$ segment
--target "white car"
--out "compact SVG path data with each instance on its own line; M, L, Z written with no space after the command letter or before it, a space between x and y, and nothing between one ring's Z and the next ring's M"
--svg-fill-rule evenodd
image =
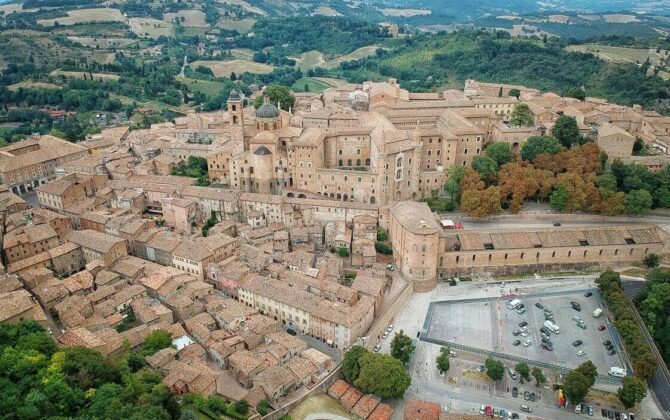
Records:
M379 352L381 348L381 344L380 346L379 344L375 346L373 350L375 351L373 352Z
M584 356L586 354L584 350L578 350L576 354L581 357L582 356Z
M572 319L577 322L583 322L581 318L578 316L573 316Z
M389 334L388 332L384 332L382 336L382 339L386 339L387 338Z
M387 329L387 333L388 331L389 333L393 331L394 328L394 324L390 324Z
M529 339L526 340L521 344L525 347L527 347L531 345L532 343L533 342Z
M479 412L480 415L485 415L486 411L486 407L485 405L481 405Z

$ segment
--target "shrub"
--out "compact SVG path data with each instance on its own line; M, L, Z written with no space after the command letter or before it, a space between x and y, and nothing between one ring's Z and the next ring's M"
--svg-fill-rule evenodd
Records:
M375 248L378 253L385 255L392 255L393 253L392 248L385 244L380 242L376 242L375 244Z
M342 258L345 258L349 256L349 251L347 248L341 247L343 248L338 248L337 251L338 256Z

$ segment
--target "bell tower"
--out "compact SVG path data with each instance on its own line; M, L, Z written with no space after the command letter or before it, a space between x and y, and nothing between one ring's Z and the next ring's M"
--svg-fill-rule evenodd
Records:
M232 126L243 126L243 102L240 94L237 90L233 89L230 93L229 97L227 101L227 111L229 115L229 124Z

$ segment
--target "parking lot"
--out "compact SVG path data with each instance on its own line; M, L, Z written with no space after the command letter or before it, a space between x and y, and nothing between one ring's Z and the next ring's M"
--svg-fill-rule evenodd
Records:
M525 313L519 315L516 310L509 310L506 304L512 298L498 298L437 302L432 303L428 312L426 338L453 343L568 368L573 368L589 359L597 366L599 374L606 375L611 366L624 366L620 356L620 344L612 337L613 326L607 321L605 312L598 319L592 316L593 311L600 306L597 290L591 290L592 296L586 298L584 291L544 293L516 296L524 304ZM544 310L536 307L536 302L553 311L554 321L560 328L560 334L550 333L549 338L553 346L552 352L541 348L542 339L540 329L544 325L545 317ZM606 340L613 341L617 353L609 356L602 343ZM513 332L520 329L521 322L527 322L527 331L514 336ZM587 328L579 328L573 317L580 317ZM571 308L571 301L581 304L581 312ZM583 343L575 348L572 343L580 339ZM602 323L607 327L601 331L597 329ZM586 354L580 355L576 353L581 350ZM514 345L515 339L521 342Z

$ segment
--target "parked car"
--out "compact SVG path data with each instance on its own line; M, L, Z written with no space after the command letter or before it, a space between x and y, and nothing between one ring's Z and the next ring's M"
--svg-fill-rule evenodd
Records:
M572 319L577 322L582 322L582 321L581 317L577 316L573 316Z
M628 417L626 413L621 413L621 419L624 420L628 420Z
M530 393L529 391L525 391L524 394L524 400L528 401L530 398Z
M613 344L607 344L609 345L605 346L606 350L610 350L614 348Z
M387 330L388 332L392 332L394 328L394 324L390 324L387 328Z
M571 308L577 311L581 311L581 305L575 302L571 302Z
M295 330L289 328L288 330L287 328L287 333L291 335L296 336L297 334Z
M602 331L606 329L606 325L605 324L601 324L598 326L598 330L601 331Z
M518 389L515 385L512 389L512 396L516 398L517 396L518 398Z
M615 418L614 413L613 411L609 410L608 411L608 419L613 419Z
M609 349L607 353L609 355L607 356L611 356L615 354L616 354L616 350L614 348L610 348L612 349Z
M486 412L486 406L482 404L480 407L479 413L480 415L484 415Z
M555 222L554 221L553 226L557 227L561 226L561 223L559 222Z
M518 315L519 313L520 315L525 313L526 311L526 309L524 308L520 308L522 309L519 309L516 311Z
M586 324L583 322L577 322L576 324L579 328L586 329Z
M545 334L549 335L550 333L550 332L547 328L543 326L543 327L540 328L540 331Z
M519 327L524 327L528 325L528 322L526 321L521 321L523 322L519 323Z
M499 417L503 419L506 419L507 417L507 413L504 409L500 409L499 412Z
M514 335L512 336L517 336L521 334L521 330L514 330L512 334Z
M381 344L380 346L379 344L375 346L373 350L375 351L373 352L379 352L381 348Z
M603 417L607 417L607 409L603 408L601 410L601 416Z
M582 411L581 404L577 404L574 411L576 414L580 414Z
M533 342L529 339L528 339L523 342L523 346L526 347L530 346L532 343Z
M628 414L629 420L635 420L635 415L633 413L630 413Z
M587 407L587 411L589 416L593 416L594 414L594 410L593 406L589 405Z
M382 335L382 339L386 339L387 338L389 334L388 332L384 332Z
M583 341L581 340L577 340L572 343L572 345L575 347L577 347L583 344Z
M491 406L486 406L485 409L485 415L488 417L493 417L493 413L492 408Z
M516 339L513 343L512 342L513 346L517 346L522 343L521 342L521 341L517 339L517 341Z
M520 406L520 410L526 412L532 412L532 410L529 406L521 404L523 405Z
M576 354L581 357L585 355L586 354L584 350L578 350Z
M590 292L587 292L583 295L586 297L590 297L594 294L593 293L589 291Z
M387 264L386 269L389 271L394 271L394 265L392 264Z
M537 308L543 309L544 307L542 303L538 302L536 302L535 305Z
M615 420L621 420L621 413L617 411L616 412L615 410L614 415Z
M543 342L546 338L547 340L551 337L547 334L543 333L541 333L541 338L544 340L542 340Z
M536 396L536 395L533 391L530 395L530 401L535 402L537 397Z
M493 417L500 417L500 414L499 409L495 408L493 408Z
M544 341L541 345L542 348L548 351L553 351L553 345L552 347L551 343L544 343Z
M519 419L520 419L519 414L514 412L512 412L511 414L510 412L510 416L509 418L514 420Z
M603 343L604 346L608 346L612 344L610 340L605 340Z
M478 372L485 372L486 370L486 369L485 365L481 365L475 370Z

